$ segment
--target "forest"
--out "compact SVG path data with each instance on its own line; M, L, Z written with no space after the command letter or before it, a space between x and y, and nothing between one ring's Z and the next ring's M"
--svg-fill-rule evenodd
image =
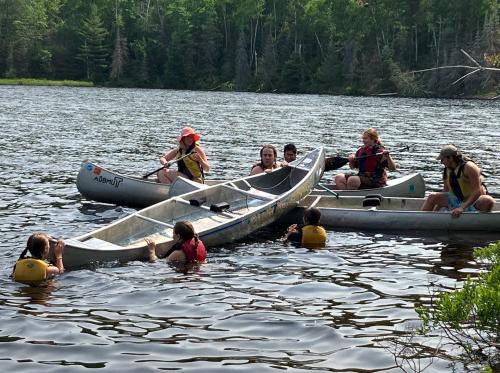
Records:
M228 90L262 92L313 93L367 95L371 94L411 96L451 97L472 96L487 92L499 95L500 69L500 3L495 0L204 0L0 0L0 78L29 78L88 81L100 86L135 87L204 90ZM464 66L479 66L488 68L476 71Z

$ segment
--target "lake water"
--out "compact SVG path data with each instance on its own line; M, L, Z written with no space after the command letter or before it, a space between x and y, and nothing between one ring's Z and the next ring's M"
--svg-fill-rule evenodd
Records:
M472 257L473 248L500 238L491 235L421 234L403 235L398 233L330 231L326 249L314 251L286 246L280 241L285 228L273 227L249 236L245 241L210 249L208 262L187 275L177 272L162 261L153 264L140 262L69 271L43 288L30 288L10 281L11 268L32 231L43 231L65 238L83 234L134 211L128 208L95 203L81 198L74 183L81 162L88 158L112 169L140 175L157 168L159 155L174 146L175 135L189 122L200 134L212 167L209 178L228 179L247 174L262 144L273 143L281 150L286 143L294 142L302 152L324 144L328 154L348 155L360 145L361 131L370 126L377 128L388 149L412 148L409 152L392 154L400 166L393 176L422 172L430 191L440 189L441 169L435 158L441 146L452 141L476 159L487 176L490 193L500 195L498 151L500 147L500 102L486 101L349 97L116 89L25 87L0 86L0 228L3 237L0 246L1 289L0 364L2 371L74 371L101 368L125 372L167 370L190 372L364 372L371 371L398 372L390 341L418 324L415 306L429 297L429 283L448 288L458 287L467 274L478 274L483 268ZM445 350L426 372L447 371L454 352Z

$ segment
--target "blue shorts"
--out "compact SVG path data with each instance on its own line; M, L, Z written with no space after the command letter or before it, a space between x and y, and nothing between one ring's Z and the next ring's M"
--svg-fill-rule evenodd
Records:
M451 192L447 192L448 204L448 209L451 210L460 207L463 202L462 200L461 200ZM477 211L475 207L475 203L463 210L469 212L473 212Z

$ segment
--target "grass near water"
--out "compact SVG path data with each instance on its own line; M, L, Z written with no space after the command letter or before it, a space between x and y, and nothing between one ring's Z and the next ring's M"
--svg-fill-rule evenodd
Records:
M20 85L43 86L61 86L84 87L92 87L95 85L91 82L86 81L66 80L52 80L40 79L18 78L14 78L10 79L6 78L4 79L0 79L0 85Z

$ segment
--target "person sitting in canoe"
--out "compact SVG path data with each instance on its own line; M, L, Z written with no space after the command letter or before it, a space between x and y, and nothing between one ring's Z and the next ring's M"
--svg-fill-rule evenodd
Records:
M292 143L290 143L284 146L284 161L288 163L295 161L297 156L297 150L296 146Z
M206 257L206 248L195 232L193 225L187 221L179 221L174 225L173 232L173 238L177 241L167 253L166 257L169 262L177 264L186 264L201 263L205 261ZM157 260L156 251L156 243L151 239L146 237L149 253L149 259L152 263Z
M190 127L184 127L177 139L179 146L164 155L160 159L160 163L165 167L158 172L158 180L162 183L171 184L179 175L200 183L204 183L204 172L209 172L209 164L204 151L198 143L200 136ZM177 159L178 171L169 169L170 162Z
M443 147L440 152L437 158L444 165L443 178L444 185L443 192L430 193L421 209L424 211L436 211L445 208L450 210L453 217L458 217L465 211L471 211L490 212L494 206L495 200L490 196L486 194L486 190L481 181L481 177L480 168L472 161L463 155L455 146L450 144Z
M327 234L324 228L319 225L321 216L321 212L317 207L312 207L305 210L303 216L304 226L299 226L296 224L292 224L288 229L285 241L289 241L304 247L313 248L324 247L327 239Z
M26 248L22 252L13 269L12 277L15 281L34 286L41 284L51 278L64 272L63 256L62 256L65 244L63 240L58 241L54 249L55 263L50 263L47 261L50 246L49 241L49 236L44 233L33 233L28 239ZM32 257L26 257L28 250Z
M275 147L270 144L266 144L261 148L260 153L260 162L253 165L249 175L260 174L258 173L266 172L268 173L274 170L287 165L287 162L281 162L277 161L277 151Z
M387 182L387 169L394 172L396 165L389 153L384 147L382 142L377 132L374 128L369 128L364 131L362 136L363 146L359 148L355 154L348 155L350 169L359 169L358 175L353 175L339 174L335 176L336 189L344 190L346 189L350 190L376 188L385 186Z

